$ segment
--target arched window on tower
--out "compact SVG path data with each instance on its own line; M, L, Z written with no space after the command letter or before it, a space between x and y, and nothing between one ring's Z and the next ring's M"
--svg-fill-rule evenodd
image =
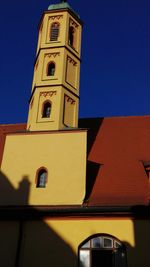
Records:
M54 23L53 22L51 26L50 37L50 41L57 41L58 40L59 32L59 27L60 27L59 23L55 22Z
M95 267L99 266L120 267L126 267L126 249L124 245L117 239L109 235L104 234L102 235L95 235L85 240L79 247L79 266L82 267Z
M47 76L54 76L55 72L55 63L54 62L50 62L47 67Z
M47 102L44 102L42 110L42 118L50 118L51 112L51 103L49 101L45 101Z
M69 45L73 47L74 47L74 38L75 30L73 26L70 26L69 29Z
M44 168L40 168L37 172L36 183L36 187L43 188L47 187L46 186L47 180L47 176L48 174L46 169Z

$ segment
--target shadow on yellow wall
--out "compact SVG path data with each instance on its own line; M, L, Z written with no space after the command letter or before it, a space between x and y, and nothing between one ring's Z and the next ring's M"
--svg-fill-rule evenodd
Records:
M17 190L13 188L7 177L0 171L0 242L1 246L0 255L0 266L13 267L34 267L49 266L76 267L78 263L77 255L75 254L70 245L49 226L44 222L40 212L34 207L30 206L29 213L27 208L28 204L28 197L30 188L30 184L26 176L22 177L22 179ZM126 245L127 251L127 259L128 267L149 267L150 265L149 249L150 239L150 233L149 228L150 224L149 217L149 213L145 218L142 217L143 207L133 207L132 211L134 215L133 226L135 245L133 248L128 242L122 242ZM20 202L25 209L17 208L14 204ZM12 210L8 203L14 205ZM126 218L122 218L123 221Z
M15 189L9 181L9 180L0 170L0 206L3 205L10 205L11 202L11 205L17 205L19 202L21 206L22 205L26 205L28 204L28 200L30 187L30 183L27 176L22 177L17 190Z
M150 222L149 218L150 214L148 209L144 208L145 207L135 206L137 207L133 207L132 211L134 215L134 219L133 220L132 218L134 235L135 245L133 248L129 243L125 242L124 243L127 249L127 266L130 267L134 267L132 266L139 267L149 267L150 265L150 254L149 250L150 238L150 229L149 231L150 226Z
M42 220L40 212L35 208L31 207L28 213L26 209L28 204L28 197L30 186L28 179L28 177L24 177L20 183L18 190L15 190L5 175L0 171L0 242L1 246L0 259L0 266L11 267L23 267L27 266L29 267L34 266L38 267L45 266L61 266L65 267L76 266L76 257L73 251L69 245L53 230ZM14 205L12 210L11 205L7 206L7 203L12 204L16 203L20 203L24 206L24 210Z

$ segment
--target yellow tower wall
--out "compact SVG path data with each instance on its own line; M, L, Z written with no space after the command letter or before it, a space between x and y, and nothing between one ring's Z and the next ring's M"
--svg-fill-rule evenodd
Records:
M39 36L37 48L37 55L41 47L42 48L49 48L50 44L52 48L56 46L56 42L50 42L50 31L52 23L56 22L60 24L60 28L59 35L57 43L57 46L65 46L69 49L74 53L75 53L77 57L80 57L81 53L81 38L82 30L81 21L79 22L76 17L74 17L72 13L71 14L69 10L64 10L58 11L52 10L54 11L46 11L42 17L39 29ZM70 26L74 26L76 30L75 42L75 46L73 49L69 44L69 31L68 27Z
M50 48L45 50L45 49L40 51L38 59L35 65L34 72L34 76L33 80L32 91L35 87L36 86L46 86L50 85L56 86L54 85L62 84L63 80L64 60L64 49L62 48ZM56 66L56 68L54 76L47 76L47 67L49 62L55 62Z
M78 111L79 99L68 91L67 89L61 86L51 86L47 87L40 87L40 91L38 86L37 87L31 100L30 105L30 111L28 119L28 130L36 131L47 130L52 130L63 129L66 127L78 127ZM42 116L43 104L47 101L51 102L52 105L51 110L51 116L48 118L43 118Z
M53 86L49 87L40 87L40 91L38 86L37 87L30 103L30 111L28 119L28 130L36 131L45 130L54 130L58 129L59 125L60 115L61 109L61 105L62 93L61 86ZM46 101L50 101L52 104L51 112L51 116L48 118L42 118L42 111L43 103Z
M2 173L15 189L18 189L21 182L25 177L29 181L30 186L27 199L28 203L22 203L22 198L11 198L11 196L4 199L2 194L0 201L0 205L17 205L21 204L28 205L26 204L35 205L67 205L82 204L85 195L86 169L86 131L81 131L51 132L25 134L7 135L1 168ZM48 171L48 181L45 188L36 188L36 176L37 170L42 167L45 167ZM27 195L27 192L23 193ZM3 199L5 200L3 204Z
M71 53L67 50L65 50L65 61L64 59L65 65L65 72L63 76L63 83L70 91L71 89L73 93L77 95L79 95L79 88L80 70L80 61Z
M30 101L28 119L27 130L31 131L54 130L60 130L69 127L78 128L78 116L79 94L80 66L81 35L82 28L82 24L77 15L68 8L59 10L50 10L44 13L40 24L39 33L37 52L34 69L32 88L32 93ZM55 40L50 39L51 33L55 34L51 30L52 23L56 23L59 25ZM51 112L46 116L43 115L42 111L46 100L51 107ZM73 35L70 34L70 29L73 29ZM50 69L52 63L53 68Z
M63 48L50 48L48 49L40 50L40 52L34 68L34 74L32 87L32 91L34 90L35 86L43 86L63 84L70 90L77 95L79 95L79 87L80 65L80 61L71 53L67 50ZM56 66L56 68L54 76L47 76L47 67L49 62L54 62Z

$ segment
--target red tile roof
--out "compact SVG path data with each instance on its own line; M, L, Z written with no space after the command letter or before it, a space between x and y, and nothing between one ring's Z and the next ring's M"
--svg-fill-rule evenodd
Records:
M88 155L87 168L86 194L85 197L84 204L90 206L121 206L148 205L150 197L150 182L144 168L144 164L150 162L150 116L139 116L137 117L124 117L102 118L80 119L79 122L79 127L88 128L88 134L87 151ZM26 127L26 124L14 124L10 125L0 125L0 163L1 163L6 133L13 132L25 131Z
M88 137L88 151L87 174L87 190L85 198L85 204L91 206L113 206L142 205L146 205L149 203L150 193L150 182L145 171L143 161L150 162L150 116L139 116L137 117L120 117L108 118L86 119L81 119L79 123L80 126L89 128Z

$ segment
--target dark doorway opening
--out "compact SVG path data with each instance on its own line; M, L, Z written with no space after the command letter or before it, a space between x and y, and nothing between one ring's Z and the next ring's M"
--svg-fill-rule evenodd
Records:
M91 255L92 267L113 267L113 251L111 250L92 250L91 253L92 251Z

